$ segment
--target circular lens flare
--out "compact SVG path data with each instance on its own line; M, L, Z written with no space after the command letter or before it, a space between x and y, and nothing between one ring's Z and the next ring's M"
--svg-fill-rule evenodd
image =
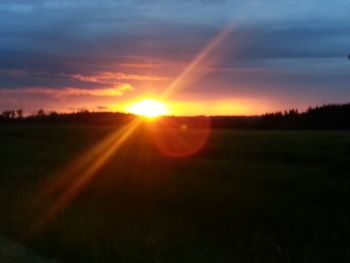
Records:
M186 157L197 153L204 147L208 140L210 133L210 119L205 117L186 118L176 117L178 118L167 117L160 119L155 123L149 126L151 135L155 144L162 154L173 157Z

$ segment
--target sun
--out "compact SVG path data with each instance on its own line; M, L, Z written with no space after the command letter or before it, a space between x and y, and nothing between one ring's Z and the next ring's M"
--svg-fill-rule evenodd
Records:
M152 99L145 99L143 100L131 105L132 106L128 107L128 112L149 118L155 118L168 113L168 109L164 103L158 100Z

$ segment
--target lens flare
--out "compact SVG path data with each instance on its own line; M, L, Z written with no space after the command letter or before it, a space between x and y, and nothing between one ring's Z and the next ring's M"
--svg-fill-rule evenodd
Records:
M116 131L75 160L65 169L54 178L39 196L39 200L51 200L49 206L43 213L32 229L34 232L49 223L61 213L71 202L93 179L101 168L110 160L111 156L117 154L121 146L129 139L141 122L137 119L124 127ZM185 157L196 153L202 149L207 142L210 134L210 118L205 117L185 118L176 118L166 117L155 122L149 122L150 132L156 146L165 155L176 157ZM195 58L164 92L161 96L162 99L174 94L176 90L186 87L186 83L191 79L198 77L195 71L202 65L213 55L213 51L217 51L222 43L230 36L234 29L232 24L217 35ZM158 100L152 99L145 99L130 106L126 111L149 118L155 118L169 113L169 111L164 103Z
M200 151L206 144L210 134L210 118L206 117L185 117L183 118L179 117L175 118L171 117L166 117L159 120L155 123L149 124L149 132L153 141L160 152L165 155L171 157L188 157Z
M49 208L43 212L40 219L31 229L32 233L49 223L68 206L73 199L91 182L98 172L110 159L130 137L138 126L141 121L135 120L123 127L114 131L108 136L90 149L81 154L80 158L76 159L69 165L63 168L51 181L49 180L38 196L37 202L41 203L44 200L51 200Z

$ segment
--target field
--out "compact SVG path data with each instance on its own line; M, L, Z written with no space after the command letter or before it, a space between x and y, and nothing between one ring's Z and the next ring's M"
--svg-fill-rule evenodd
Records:
M82 126L66 126L15 125L0 127L0 233L20 241L41 255L67 262L350 262L350 256L350 160L350 134L345 132L281 131L246 131L220 130L212 131L204 148L195 155L184 158L167 157L160 154L142 130L137 130L111 157L98 171L95 177L56 215L38 227L38 223L43 221L43 211L50 208L51 200L39 194L44 191L48 181L53 182L62 175L65 167L72 165L81 154L98 143L117 128L112 127Z

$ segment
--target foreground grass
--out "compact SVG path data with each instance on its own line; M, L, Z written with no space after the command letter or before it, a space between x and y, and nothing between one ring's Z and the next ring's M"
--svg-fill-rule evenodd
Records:
M14 126L0 128L0 231L23 242L44 256L59 258L65 262L343 262L350 261L350 225L350 208L348 204L350 197L350 134L339 132L213 131L205 148L195 156L179 159L163 157L141 131L137 131L98 173L96 177L67 208L52 221L33 233L31 229L40 218L40 207L47 205L48 199L36 204L37 194L44 182L55 176L64 167L115 129L107 127L61 126Z

